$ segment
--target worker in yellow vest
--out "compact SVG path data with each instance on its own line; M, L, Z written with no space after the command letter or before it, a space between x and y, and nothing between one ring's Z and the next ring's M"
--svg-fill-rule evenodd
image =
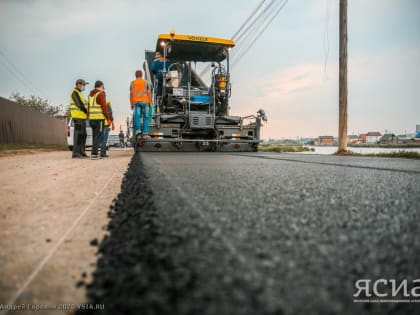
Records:
M91 128L92 128L92 148L91 159L99 159L98 152L104 128L105 122L106 120L109 126L111 125L111 121L108 113L106 97L104 91L105 90L103 82L99 80L95 82L95 88L91 91L89 95L88 108L88 116Z
M78 79L75 84L75 87L72 91L70 95L70 114L74 124L73 141L72 158L78 158L87 157L85 150L86 140L87 136L86 127L86 122L88 109L87 108L87 104L82 93L84 91L85 87L89 83L82 79Z
M100 156L101 158L105 158L109 157L107 154L107 142L108 142L110 127L113 131L115 129L114 122L113 113L110 101L107 101L107 108L109 116L111 121L111 125L109 124L108 123L106 119L104 122L104 128L101 141L100 148Z
M149 141L150 137L148 134L149 126L149 109L151 105L151 88L147 80L142 79L143 74L141 70L137 70L135 73L136 79L130 83L130 100L131 108L133 111L133 117L134 129L136 138L142 137L141 138ZM141 126L140 122L143 117L143 127L141 130L140 126Z

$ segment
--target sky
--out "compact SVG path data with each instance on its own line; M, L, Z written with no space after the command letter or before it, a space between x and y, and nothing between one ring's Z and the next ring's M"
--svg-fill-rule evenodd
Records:
M173 28L176 33L231 38L261 0L215 0L209 1L193 0L122 0L118 1L102 0L0 0L0 96L8 98L15 91L27 96L34 94L48 99L50 103L68 105L70 92L77 78L83 78L92 84L99 79L104 82L108 98L112 102L117 130L131 113L129 102L129 84L136 69L141 69L146 49L151 50L155 48L158 34L167 33ZM268 28L231 70L232 88L231 115L254 115L261 107L267 112L268 120L262 131L262 138L282 138L315 137L322 135L338 135L338 38L339 0L289 0ZM348 134L376 131L400 134L414 132L416 124L420 124L420 0L349 0L348 7Z

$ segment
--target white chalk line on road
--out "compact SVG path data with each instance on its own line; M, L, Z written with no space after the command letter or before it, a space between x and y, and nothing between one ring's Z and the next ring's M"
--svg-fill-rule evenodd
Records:
M31 283L47 263L57 250L64 241L70 234L78 224L80 221L92 206L101 195L116 175L117 175L118 171L116 171L108 180L99 192L95 196L91 201L79 215L72 224L62 236L59 240L49 252L41 261L37 266L27 278L23 284L9 302L8 305L14 305L18 299L25 290ZM0 312L0 315L6 315L10 310L4 310Z

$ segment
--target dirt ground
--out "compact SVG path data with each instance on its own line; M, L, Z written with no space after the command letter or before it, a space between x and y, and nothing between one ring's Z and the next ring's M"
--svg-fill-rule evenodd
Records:
M105 233L104 228L108 221L107 214L110 204L120 191L121 182L132 155L132 149L115 149L109 151L110 158L100 160L80 159L72 159L70 151L38 152L27 154L4 154L0 160L0 314L72 314L79 304L85 302L85 287L77 288L75 284L85 276L85 281L89 282L96 260L96 247L90 245L91 239L101 240ZM22 310L4 311L5 307L21 308ZM36 308L44 308L38 312Z

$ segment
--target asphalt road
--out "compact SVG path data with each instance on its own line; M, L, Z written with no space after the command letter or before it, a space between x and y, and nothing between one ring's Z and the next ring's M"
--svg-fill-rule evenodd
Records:
M407 280L409 285L420 276L420 161L416 160L265 153L240 154L200 153L140 153L133 158L122 185L122 190L110 211L109 235L98 245L101 254L92 282L87 289L89 303L105 303L104 314L402 314L420 314L420 303L355 303L353 295L356 291L355 282L360 279L386 279ZM391 292L391 287L381 287L382 292Z

